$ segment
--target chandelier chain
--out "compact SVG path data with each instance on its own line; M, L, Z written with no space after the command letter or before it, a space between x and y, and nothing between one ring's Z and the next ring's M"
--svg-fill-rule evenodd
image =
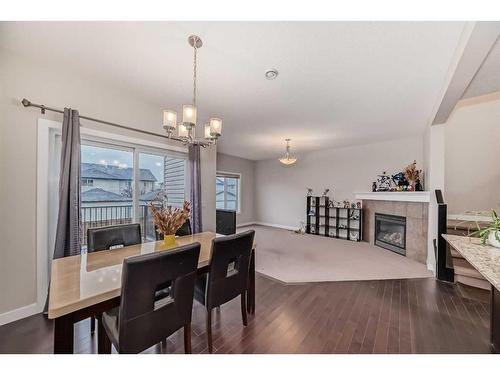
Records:
M194 56L193 75L193 105L195 106L197 105L196 101L197 81L197 53L196 40L193 47L194 49Z

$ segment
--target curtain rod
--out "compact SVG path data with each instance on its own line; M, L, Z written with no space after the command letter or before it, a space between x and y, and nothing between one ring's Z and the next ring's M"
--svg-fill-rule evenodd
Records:
M149 135L160 137L167 139L174 139L174 137L170 137L165 135L134 128L123 125L94 118L80 115L80 119L83 119L116 127L127 130L138 132ZM39 108L42 114L45 114L45 111L50 111L63 114L65 112L59 109L48 107L44 105L35 104L28 100L24 98L21 102L24 107L32 107Z

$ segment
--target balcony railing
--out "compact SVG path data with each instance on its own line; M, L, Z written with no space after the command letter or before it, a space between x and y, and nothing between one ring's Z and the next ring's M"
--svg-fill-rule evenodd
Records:
M133 205L127 205L125 206L108 206L82 207L81 212L82 246L87 247L87 230L90 228L96 228L114 225L133 223ZM152 221L152 215L147 205L140 205L137 217L141 227L142 242L154 241L156 238L154 225Z

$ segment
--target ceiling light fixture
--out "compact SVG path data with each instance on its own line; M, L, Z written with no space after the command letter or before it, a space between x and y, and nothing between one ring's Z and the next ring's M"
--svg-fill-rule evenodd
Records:
M209 119L204 126L204 139L197 139L195 135L197 116L197 51L203 44L201 39L195 35L191 35L188 39L189 44L194 50L193 77L193 99L192 103L183 105L182 114L182 122L177 123L177 112L170 110L163 110L163 128L167 131L168 138L188 144L197 144L205 147L216 143L218 138L221 134L222 128L222 119L214 117ZM172 134L177 130L177 135Z
M265 72L265 78L268 80L273 80L277 77L279 73L278 70L273 68L274 69L270 69Z
M285 139L286 143L286 152L284 156L285 157L279 158L279 161L284 165L289 166L294 164L297 160L298 159L290 155L290 147L289 142L292 140L290 139Z

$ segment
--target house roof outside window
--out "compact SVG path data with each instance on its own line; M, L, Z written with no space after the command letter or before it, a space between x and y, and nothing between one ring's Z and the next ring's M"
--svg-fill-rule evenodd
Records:
M81 163L81 178L94 179L119 180L133 180L133 168L121 168L117 166L113 165L105 165L93 163ZM153 174L149 169L140 169L140 181L149 181L156 182L157 180Z

